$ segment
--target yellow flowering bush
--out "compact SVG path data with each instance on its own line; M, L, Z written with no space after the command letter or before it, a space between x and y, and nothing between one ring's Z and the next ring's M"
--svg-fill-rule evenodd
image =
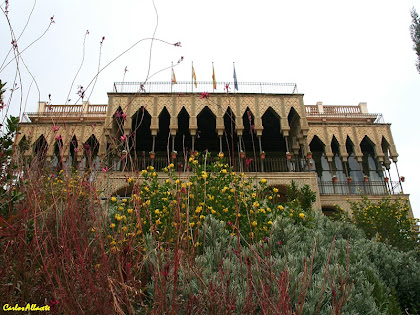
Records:
M377 237L377 240L391 245L403 250L410 250L419 247L420 242L419 233L419 227L416 220L410 216L410 206L407 199L399 198L393 200L388 196L377 202L372 202L365 195L361 201L354 202L350 202L354 223L365 232L366 236L370 238Z
M198 162L199 155L194 155L189 158L189 165L190 173L187 179L178 177L172 164L162 170L168 175L168 180L161 181L152 166L140 172L142 178L134 179L129 183L133 186L133 194L125 199L112 196L109 205L111 222L115 225L111 232L110 243L115 241L114 247L125 244L135 239L142 239L145 233L153 233L158 241L174 242L178 237L181 242L193 244L201 243L200 232L207 217L212 216L222 223L232 236L240 234L244 239L256 241L267 240L272 225L278 215L289 216L298 222L306 222L306 216L300 206L296 204L292 206L278 204L275 197L278 192L277 188L269 188L266 179L247 178L244 174L237 175L225 161L224 155L219 154L214 163L208 164Z

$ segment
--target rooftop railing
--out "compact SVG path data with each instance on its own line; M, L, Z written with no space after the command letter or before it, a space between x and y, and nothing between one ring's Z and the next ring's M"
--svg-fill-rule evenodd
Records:
M266 94L298 94L297 85L294 83L275 83L253 82L237 82L238 91L235 88L234 82L216 82L216 89L213 89L213 82L197 82L197 86L191 81L180 81L173 85L169 80L168 82L148 82L144 83L138 82L114 82L113 93L194 93L210 92L219 93L243 93Z
M39 109L38 107L38 112L27 112L24 114L25 118L32 117L105 117L107 110L107 105L93 105L89 104L77 105L48 105L44 103L41 103Z
M384 123L384 120L382 114L374 113L370 113L362 112L361 108L358 106L322 106L323 112L320 112L318 105L305 105L307 118L313 117L324 118L330 117L341 118L367 119L371 119L373 123Z

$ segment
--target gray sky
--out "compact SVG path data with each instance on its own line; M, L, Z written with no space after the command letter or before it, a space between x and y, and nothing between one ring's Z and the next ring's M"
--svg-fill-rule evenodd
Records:
M174 69L178 81L191 80L191 61L193 61L198 81L211 81L211 62L214 62L217 81L232 81L232 62L235 62L238 82L297 82L299 92L303 94L306 106L321 101L326 105L356 105L360 102L367 102L369 112L382 113L386 123L392 123L393 137L400 155L398 165L400 174L405 176L404 191L411 194L411 202L416 217L420 217L420 190L416 181L420 174L419 160L420 144L415 127L419 125L420 109L420 77L415 68L416 58L409 32L411 20L410 10L414 5L420 12L420 0L381 1L377 0L361 1L314 0L290 1L232 1L155 0L160 20L155 37L171 43L181 42L182 47L176 47L159 42L154 42L151 63L151 73L158 71L184 56L184 61ZM101 66L105 65L140 39L151 37L156 25L156 16L151 0L89 1L76 0L70 1L38 0L29 23L18 43L20 51L41 35L49 25L52 15L55 22L43 37L23 53L23 60L38 83L40 98L36 87L23 64L19 65L22 81L13 98L11 112L18 114L21 94L26 111L36 111L38 99L47 100L50 93L54 104L64 104L70 92L71 104L77 100L76 89L78 85L87 86L95 76L98 66L100 40L106 36L102 47ZM140 81L146 79L150 41L140 43L104 70L99 77L89 102L95 104L105 104L114 81L122 81L125 67L129 68L124 81ZM27 21L34 2L29 0L10 0L9 16L16 35L21 33ZM10 34L4 15L0 19L0 63L11 47ZM10 83L14 80L16 64L12 62L0 75L1 79ZM87 29L90 33L86 37L84 63L70 91L71 84L82 61L84 37ZM170 71L164 71L155 76L152 81L170 81Z

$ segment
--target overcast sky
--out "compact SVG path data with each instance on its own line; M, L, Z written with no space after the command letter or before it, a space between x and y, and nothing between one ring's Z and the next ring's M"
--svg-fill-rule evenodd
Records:
M182 48L155 41L152 52L151 74L184 57L184 61L174 69L178 81L190 80L192 60L199 81L210 81L213 61L217 80L222 81L232 80L232 63L235 62L238 82L297 82L298 91L303 94L306 106L321 101L326 105L356 105L360 102L367 102L369 112L382 113L386 122L392 124L392 131L399 155L398 167L401 175L405 176L404 192L409 193L415 216L420 218L420 191L416 178L420 178L420 143L417 128L420 117L420 77L415 68L416 57L409 31L411 21L410 10L414 5L420 12L420 0L378 1L299 0L291 1L238 1L156 0L159 19L156 37L170 43L181 42ZM53 104L64 104L69 93L72 104L77 100L76 90L78 85L86 86L92 81L98 68L100 41L105 36L102 47L101 66L105 65L142 38L151 37L156 25L156 14L151 0L100 0L74 0L70 1L38 0L28 24L18 43L20 51L41 35L47 28L53 15L55 22L44 36L23 53L23 60L36 80L39 92L22 62L19 67L22 77L13 99L11 113L18 113L21 94L26 111L36 111L39 98L47 102L50 93ZM141 81L146 78L149 58L150 40L139 43L101 72L90 100L94 104L107 104L107 92L112 91L113 82L123 80L125 66L128 70L124 81ZM34 2L29 0L9 0L9 15L15 34L19 36L28 20ZM0 63L11 48L10 32L3 14L0 19ZM9 83L14 81L16 63L12 62L0 75L0 79ZM170 71L164 71L153 77L152 81L170 81ZM70 89L83 57L83 42L87 31L83 66Z

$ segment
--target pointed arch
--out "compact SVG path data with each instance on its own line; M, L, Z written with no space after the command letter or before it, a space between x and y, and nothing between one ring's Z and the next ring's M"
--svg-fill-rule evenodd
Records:
M242 150L249 153L247 154L253 156L254 152L254 148L257 144L256 145L256 140L254 136L255 133L254 128L255 124L254 119L254 115L248 106L242 116L242 119L244 128L242 138L243 145L242 146Z
M225 112L223 117L224 125L224 137L223 146L222 148L224 152L228 152L232 153L232 152L237 150L238 138L237 134L236 133L236 117L233 111L230 106L228 106Z
M90 169L95 169L99 166L98 162L99 142L94 134L93 133L83 145L84 155L84 166Z
M41 167L44 165L45 159L47 155L48 148L48 144L43 134L41 134L37 140L35 142L33 146L33 151L37 162Z
M309 145L310 149L312 153L312 159L315 163L314 164L314 170L319 178L324 181L327 181L332 179L330 172L330 167L325 155L325 145L323 141L316 135L315 135Z
M151 122L151 116L144 106L141 106L138 110L132 117L132 138L134 143L130 146L134 148L132 153L136 156L141 156L141 152L147 152L151 151L152 145L152 137L150 128Z
M209 152L213 152L217 153L219 150L218 138L216 130L216 117L214 113L213 113L208 106L205 106L197 116L197 124L198 128L197 133L196 149L199 151L209 150Z
M160 152L167 152L168 145L170 141L170 121L171 117L168 110L166 106L164 106L159 114L158 119L158 123L159 127L158 132L156 137L155 150L155 151ZM171 148L169 145L169 149L171 152ZM151 148L151 143L150 145L150 150Z
M56 138L54 145L54 150L53 163L52 163L54 167L55 167L59 170L64 169L63 143L62 138L59 134Z
M280 117L274 110L270 105L265 112L262 117L263 132L262 133L262 147L264 151L269 152L269 156L278 155L284 157L286 152L286 143L284 138L281 132L281 121Z
M375 144L367 135L362 140L360 144L361 151L363 155L362 160L363 173L367 176L374 181L378 181L383 178L382 174L382 170L379 163L376 155Z
M361 171L360 165L356 159L355 152L355 146L353 142L350 137L351 136L347 136L346 141L346 150L348 154L347 165L348 172L348 176L352 177L353 180L358 181L362 181L363 179L363 175Z
M113 117L112 126L112 134L115 135L116 139L119 139L124 133L124 124L125 118L124 120L125 115L121 107L122 106L119 106L112 116Z
M70 165L74 168L78 167L77 166L77 157L78 143L76 135L74 135L71 140L69 147L69 149Z
M192 140L189 128L189 122L190 116L187 111L185 107L182 107L177 117L178 123L178 128L177 133L175 139L175 150L179 152L183 152L185 149L187 153L192 147Z

